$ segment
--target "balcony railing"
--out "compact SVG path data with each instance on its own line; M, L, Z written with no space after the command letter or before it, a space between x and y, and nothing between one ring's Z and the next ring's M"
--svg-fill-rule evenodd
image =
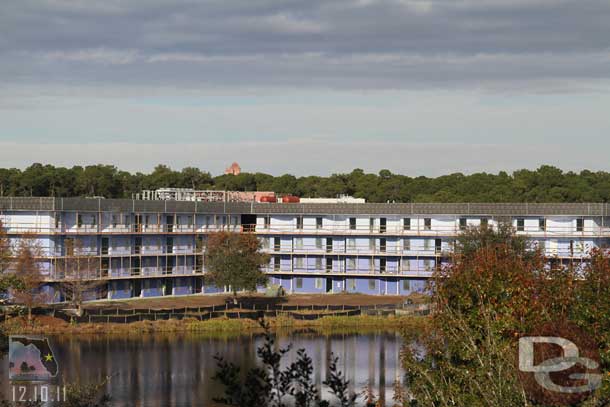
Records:
M347 223L343 224L325 225L321 228L314 225L303 225L302 229L295 225L266 225L246 224L241 225L189 224L185 225L167 224L134 224L126 225L118 224L114 225L108 224L83 224L79 226L75 224L60 224L56 226L50 223L27 223L12 221L3 221L3 226L8 234L109 234L202 234L222 231L256 233L266 235L280 235L284 234L297 235L364 235L405 236L455 236L464 231L459 224L451 225L436 225L432 224L429 228L422 224L412 225L408 230L401 225L389 224L385 226L376 226L372 228L367 225L351 226ZM524 234L533 238L554 237L610 237L610 225L580 226L572 225L564 227L547 225L543 228L527 225L515 232L518 234Z

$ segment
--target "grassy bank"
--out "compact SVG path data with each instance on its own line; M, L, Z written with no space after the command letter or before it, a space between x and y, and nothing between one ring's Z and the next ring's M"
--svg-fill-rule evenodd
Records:
M258 321L247 319L236 319L220 318L203 321L187 318L180 320L141 321L128 324L98 323L71 324L56 318L44 316L37 317L30 323L23 317L10 318L1 325L6 335L13 334L135 334L158 332L188 332L199 333L209 336L230 336L255 333L261 330ZM330 316L310 321L298 320L285 316L267 319L272 329L286 331L304 329L310 329L315 332L324 333L359 333L365 331L421 330L427 323L429 318L416 316Z

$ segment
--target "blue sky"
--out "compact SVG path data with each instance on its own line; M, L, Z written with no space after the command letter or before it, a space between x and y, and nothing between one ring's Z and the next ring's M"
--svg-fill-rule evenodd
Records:
M61 165L108 163L130 170L149 170L160 162L176 168L193 165L217 174L234 160L245 170L271 173L320 174L349 171L356 167L375 172L383 168L410 175L509 170L548 163L567 169L609 170L607 154L610 145L610 3L606 1L514 0L313 0L155 1L103 1L25 0L4 5L0 20L0 146L2 167L24 167L36 161Z

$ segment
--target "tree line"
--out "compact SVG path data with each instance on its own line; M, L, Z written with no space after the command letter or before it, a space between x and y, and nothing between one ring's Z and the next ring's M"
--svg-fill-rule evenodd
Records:
M236 176L228 175L213 176L208 172L192 167L175 170L165 165L157 165L151 173L131 173L109 165L76 166L68 168L36 163L23 170L0 168L0 196L49 196L62 197L101 196L107 198L131 198L133 194L145 189L155 189L165 187L249 191L268 191L305 197L333 197L346 194L372 202L610 202L610 172L583 170L579 172L565 171L552 166L544 165L535 170L522 169L512 172L462 174L456 173L435 177L400 175L384 169L375 174L356 169L349 173L326 176L296 176L288 174L277 176L261 173L242 173Z

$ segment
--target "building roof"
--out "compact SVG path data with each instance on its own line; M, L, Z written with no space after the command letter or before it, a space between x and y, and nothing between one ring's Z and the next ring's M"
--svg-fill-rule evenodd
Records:
M224 213L237 214L283 214L338 215L462 215L485 216L550 216L554 215L575 216L610 216L610 204L606 203L359 203L355 204L343 203L310 204L290 203L262 203L165 201L121 199L83 198L21 197L0 197L0 210L27 211L84 211L121 212L154 212L203 213L220 214Z

